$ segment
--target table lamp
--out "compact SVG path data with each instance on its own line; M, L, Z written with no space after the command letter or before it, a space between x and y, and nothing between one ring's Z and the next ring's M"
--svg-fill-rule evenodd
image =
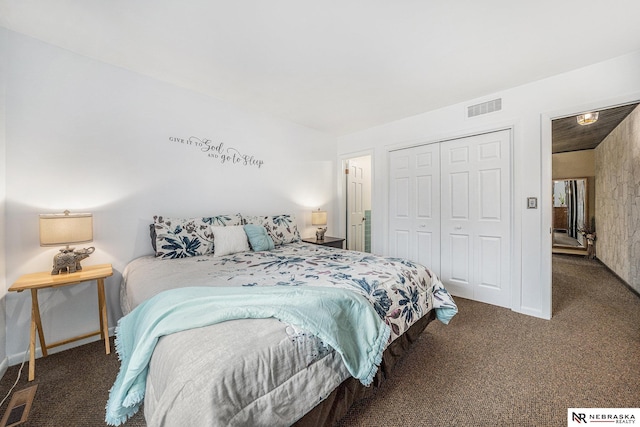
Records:
M319 226L326 226L324 227L318 227L316 233L316 237L318 241L324 241L324 235L327 229L326 225L327 223L327 212L325 211L318 210L312 212L312 225Z
M60 214L40 214L39 225L40 246L47 247L53 246L66 245L66 247L60 249L60 252L54 256L52 274L57 274L66 272L73 273L82 269L80 261L94 252L95 248L93 247L76 250L68 245L74 244L91 242L93 239L93 221L91 213L71 213L67 210Z

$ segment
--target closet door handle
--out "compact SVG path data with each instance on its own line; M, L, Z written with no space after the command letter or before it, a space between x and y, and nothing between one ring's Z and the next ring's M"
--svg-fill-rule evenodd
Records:
M462 228L462 226L455 226L454 229L457 230L461 230Z

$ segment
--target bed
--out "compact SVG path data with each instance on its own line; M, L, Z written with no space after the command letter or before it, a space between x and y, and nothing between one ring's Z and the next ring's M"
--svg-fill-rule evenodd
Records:
M158 216L154 222L155 255L135 259L124 269L121 290L121 303L125 319L139 312L149 301L162 297L171 302L183 291L216 292L210 300L219 305L218 292L249 293L295 292L347 293L366 305L381 326L378 334L388 331L384 338L384 354L367 380L357 379L340 346L323 332L311 333L293 320L288 322L272 318L240 318L212 324L204 323L160 337L154 345L145 374L144 390L137 398L144 398L144 414L149 426L197 425L282 426L331 425L345 413L353 402L371 391L364 383L378 386L389 373L396 360L432 319L437 318L446 323L455 315L457 307L437 277L424 266L405 260L302 243L292 216L243 217L223 216L224 221L203 219L198 227L184 227L185 220L171 220L159 227ZM233 230L238 235L240 229L245 229L247 246L234 247L227 235ZM266 242L266 251L258 239L252 239L244 224L255 225ZM367 320L343 321L365 334ZM125 421L131 413L119 419L110 418L107 404L107 423L117 425ZM200 242L199 250L185 255L188 246L193 247L194 238ZM294 300L283 299L283 303L288 309ZM186 232L192 237L185 239L179 235Z

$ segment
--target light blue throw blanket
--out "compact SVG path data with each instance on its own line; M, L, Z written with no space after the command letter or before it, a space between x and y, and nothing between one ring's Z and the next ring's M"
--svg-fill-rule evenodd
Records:
M121 367L111 391L106 407L106 422L110 425L120 425L137 412L144 398L148 365L159 337L184 330L201 327L229 320L249 318L275 318L315 335L338 352L350 374L367 386L371 383L381 361L383 353L390 335L390 327L383 322L369 302L362 296L346 289L315 287L279 287L196 287L182 288L165 291L144 302L126 316L120 319L116 331L116 349L121 362Z

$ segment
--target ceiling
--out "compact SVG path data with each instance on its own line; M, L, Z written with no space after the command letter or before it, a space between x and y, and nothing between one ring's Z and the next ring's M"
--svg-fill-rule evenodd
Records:
M129 0L0 0L0 25L57 46L255 111L278 117L335 135L341 135L469 100L629 53L640 50L640 0L620 0L608 3L592 0L539 0L531 3L508 0L468 1L407 0L400 2L376 0L328 0L315 2L298 0L195 0L183 1Z
M581 125L577 123L577 116L573 116L554 120L552 122L552 153L558 153L594 149L615 128L639 105L636 103L607 109L599 110L598 120L594 123L589 125Z

